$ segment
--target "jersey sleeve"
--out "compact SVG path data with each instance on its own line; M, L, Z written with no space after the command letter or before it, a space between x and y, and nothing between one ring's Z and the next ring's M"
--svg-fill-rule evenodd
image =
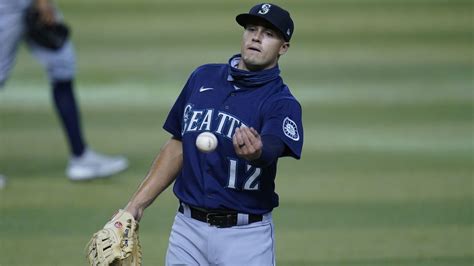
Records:
M184 115L185 109L185 105L189 96L192 84L193 84L193 78L196 72L193 72L186 83L177 99L171 109L164 123L163 128L175 137L176 139L181 140L182 138L182 132L183 132L182 128L184 124L184 119L187 119Z
M278 137L283 141L286 146L282 156L290 156L300 160L302 151L303 141L302 110L300 104L294 99L289 98L269 103L263 115L263 125L260 133L262 136L267 135L273 135Z

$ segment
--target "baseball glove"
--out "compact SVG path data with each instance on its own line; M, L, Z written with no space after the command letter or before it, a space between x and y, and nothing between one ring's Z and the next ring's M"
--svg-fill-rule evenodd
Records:
M108 265L121 266L140 266L142 261L141 257L142 255L141 248L138 237L138 224L134 218L130 213L120 209L117 214L108 222L106 224L103 229L95 233L87 245L86 250L86 256L90 265L97 266L104 266Z
M38 10L33 3L25 12L25 18L27 37L34 42L39 45L46 48L53 50L57 50L61 48L65 44L68 39L70 34L70 30L68 26L61 22L54 22L53 24L49 25L44 24L40 19L40 14Z

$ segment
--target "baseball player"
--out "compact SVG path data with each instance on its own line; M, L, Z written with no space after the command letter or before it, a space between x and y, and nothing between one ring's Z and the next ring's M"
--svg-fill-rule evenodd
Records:
M4 86L15 62L17 51L21 42L25 41L29 50L39 61L47 72L51 84L54 103L67 137L71 152L71 156L66 171L67 176L74 181L91 179L111 175L124 170L128 167L128 160L122 156L111 157L100 154L88 148L83 138L80 125L80 117L73 90L73 82L75 74L75 56L73 46L69 40L63 46L56 50L51 49L40 45L26 35L25 15L29 7L34 7L39 14L39 19L46 25L52 25L58 21L62 20L62 15L54 5L48 0L0 0L0 89Z
M278 60L289 48L294 26L289 13L276 5L267 3L255 5L248 13L237 15L236 20L244 29L241 45L241 53L231 57L227 64L209 64L198 67L190 76L182 91L171 109L163 127L173 136L162 148L146 177L125 208L130 213L138 220L142 217L144 209L174 181L174 192L180 203L171 231L166 258L166 265L275 265L275 243L272 211L280 202L275 190L275 181L278 157L289 156L300 159L303 142L302 113L301 107L279 75ZM197 135L205 130L216 135L219 143L216 149L209 153L200 152L195 145Z

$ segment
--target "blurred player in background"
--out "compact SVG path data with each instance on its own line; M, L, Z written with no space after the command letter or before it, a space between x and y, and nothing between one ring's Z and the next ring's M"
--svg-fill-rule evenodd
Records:
M54 4L48 0L0 0L0 89L4 87L14 65L19 45L24 41L31 52L41 64L47 73L51 85L53 100L67 138L71 155L66 171L68 178L75 181L86 180L113 175L124 170L128 167L128 160L120 156L112 157L103 155L94 151L87 146L81 131L80 114L73 91L75 72L75 55L72 43L68 39L59 49L51 49L39 44L27 36L27 27L25 21L25 15L29 7L34 7L37 11L39 20L46 25L53 25L62 20L62 15Z
M287 52L294 27L290 14L285 10L273 4L261 4L254 6L248 13L237 15L236 20L244 29L241 45L241 53L230 58L228 64L207 64L196 69L191 75L169 114L163 128L173 136L162 148L146 177L125 208L139 221L144 211L174 180L174 193L181 202L172 227L166 259L166 265L275 265L274 227L271 214L273 209L279 205L279 199L275 191L275 181L278 157L287 156L300 159L303 142L302 113L301 107L281 78L278 63L279 58ZM218 139L218 146L213 152L201 153L195 145L197 136L204 131L212 132Z

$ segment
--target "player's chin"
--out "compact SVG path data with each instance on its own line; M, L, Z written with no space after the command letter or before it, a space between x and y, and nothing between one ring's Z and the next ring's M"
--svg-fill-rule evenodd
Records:
M265 65L263 60L260 58L256 56L252 55L248 55L248 56L243 57L244 62L247 67L251 70L258 70L262 68Z

